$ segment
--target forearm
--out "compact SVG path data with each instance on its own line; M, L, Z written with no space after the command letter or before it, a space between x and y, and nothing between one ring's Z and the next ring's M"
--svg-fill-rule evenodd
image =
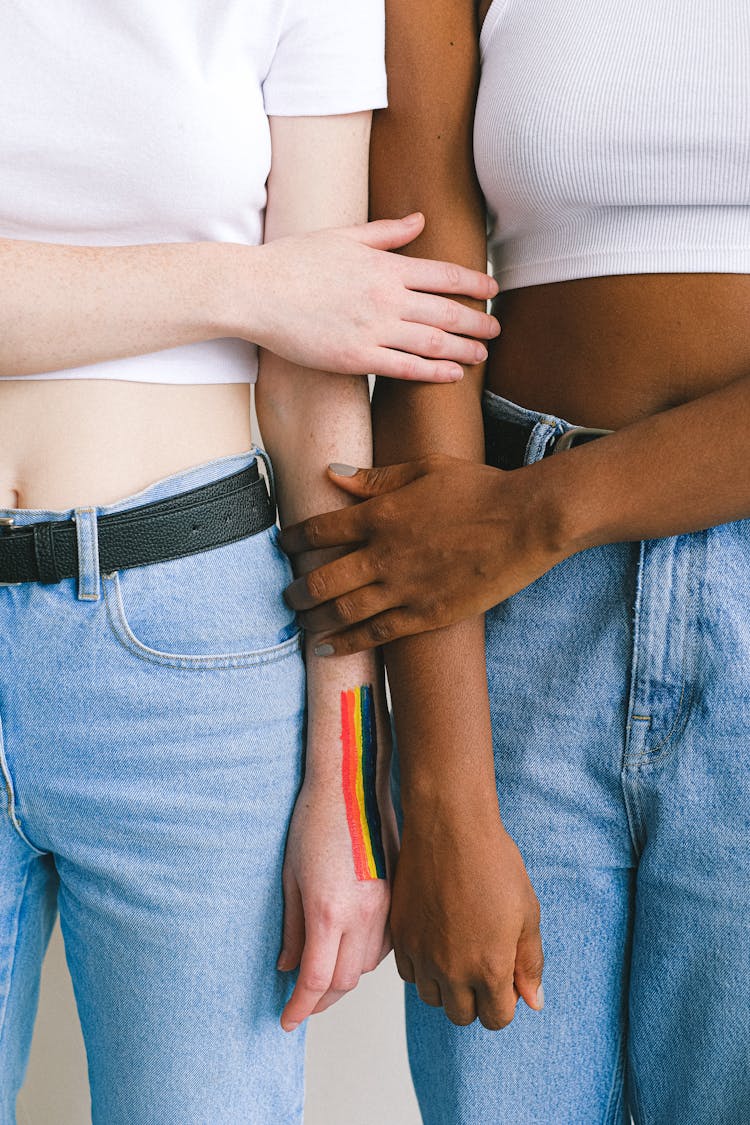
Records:
M540 464L546 480L538 479L540 496L547 490L548 532L563 555L599 544L682 534L750 516L750 476L744 419L750 407L750 378L745 378L691 402L644 419L608 436Z
M259 248L209 243L182 243L111 247L82 247L0 239L0 376L21 376L89 364L234 334L231 314L236 304L234 281L241 265L249 288L261 287Z
M469 4L463 14L442 5L439 12L425 13L434 23L435 50L449 68L444 83L438 84L424 72L428 53L415 31L420 13L403 2L391 2L388 11L388 50L394 66L389 110L375 115L371 159L371 216L420 206L427 218L425 232L408 252L452 260L474 268L486 268L486 249L483 208L471 158L471 132L476 72L475 30ZM412 805L434 808L441 794L455 803L460 796L497 814L484 648L484 623L481 617L442 630L394 642L385 649L399 747L403 803L408 817ZM462 383L446 387L393 387L378 379L373 402L376 465L387 465L442 452L483 462L484 446L481 407L482 368L467 368ZM394 167L392 152L402 154Z
M256 393L256 407L263 440L274 465L281 526L342 506L342 495L326 476L328 463L352 456L372 462L372 445L367 382L365 378L330 375L297 368L271 353L261 352L261 371ZM316 657L311 653L316 637L308 634L306 644L311 695L319 697L331 722L327 725L334 730L340 725L336 709L339 701L335 689L344 690L372 680L375 673L375 661L360 655L333 662ZM299 574L333 557L330 551L308 553L294 564Z

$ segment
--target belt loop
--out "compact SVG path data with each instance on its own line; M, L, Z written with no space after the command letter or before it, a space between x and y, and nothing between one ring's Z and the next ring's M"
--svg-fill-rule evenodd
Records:
M256 445L253 450L262 461L266 470L266 476L268 485L271 504L275 519L276 513L276 490L274 472L269 455L264 449Z
M78 600L98 600L100 596L100 577L98 543L98 530L96 508L92 507L74 509L74 518L76 527L78 558Z

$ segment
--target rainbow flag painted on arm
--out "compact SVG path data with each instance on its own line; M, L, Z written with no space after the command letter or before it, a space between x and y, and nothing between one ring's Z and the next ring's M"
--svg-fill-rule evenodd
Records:
M358 880L383 879L387 876L382 840L382 829L377 797L377 740L372 687L367 684L341 693L342 745L342 779L347 821L351 838L355 871Z

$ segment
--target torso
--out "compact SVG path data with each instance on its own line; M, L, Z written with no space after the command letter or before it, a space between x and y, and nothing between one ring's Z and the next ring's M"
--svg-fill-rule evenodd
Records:
M249 384L175 385L93 380L0 381L0 506L60 510L84 504L102 505L134 493L158 479L207 460L247 450L251 443Z
M502 293L495 305L504 330L491 349L487 380L491 390L530 408L551 412L577 424L618 428L646 415L681 404L750 373L750 275L742 273L649 273L581 278L515 288ZM480 0L479 17L483 21L492 0Z
M0 236L79 245L107 245L210 240L260 243L271 150L262 86L269 71L286 6L264 0L250 7L235 0L171 0L155 5L145 0L113 0L85 11L73 0L51 5L35 0L3 10L1 113L4 124L0 164ZM0 380L0 505L62 509L77 504L103 504L138 490L154 480L205 460L246 449L250 446L250 386L255 360L253 345L232 341L214 341L148 357L134 357L80 370L78 378ZM196 386L202 371L227 381Z

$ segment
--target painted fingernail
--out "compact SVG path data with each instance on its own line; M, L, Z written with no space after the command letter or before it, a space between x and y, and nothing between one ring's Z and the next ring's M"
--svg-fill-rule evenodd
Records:
M544 1007L545 998L544 995L544 988L541 983L537 991L536 998L537 1009L541 1011Z
M346 477L352 477L356 475L359 470L357 467L342 463L330 463L328 467L334 474Z
M324 657L333 655L335 651L333 646L327 643L323 643L314 647L314 654L317 656Z

